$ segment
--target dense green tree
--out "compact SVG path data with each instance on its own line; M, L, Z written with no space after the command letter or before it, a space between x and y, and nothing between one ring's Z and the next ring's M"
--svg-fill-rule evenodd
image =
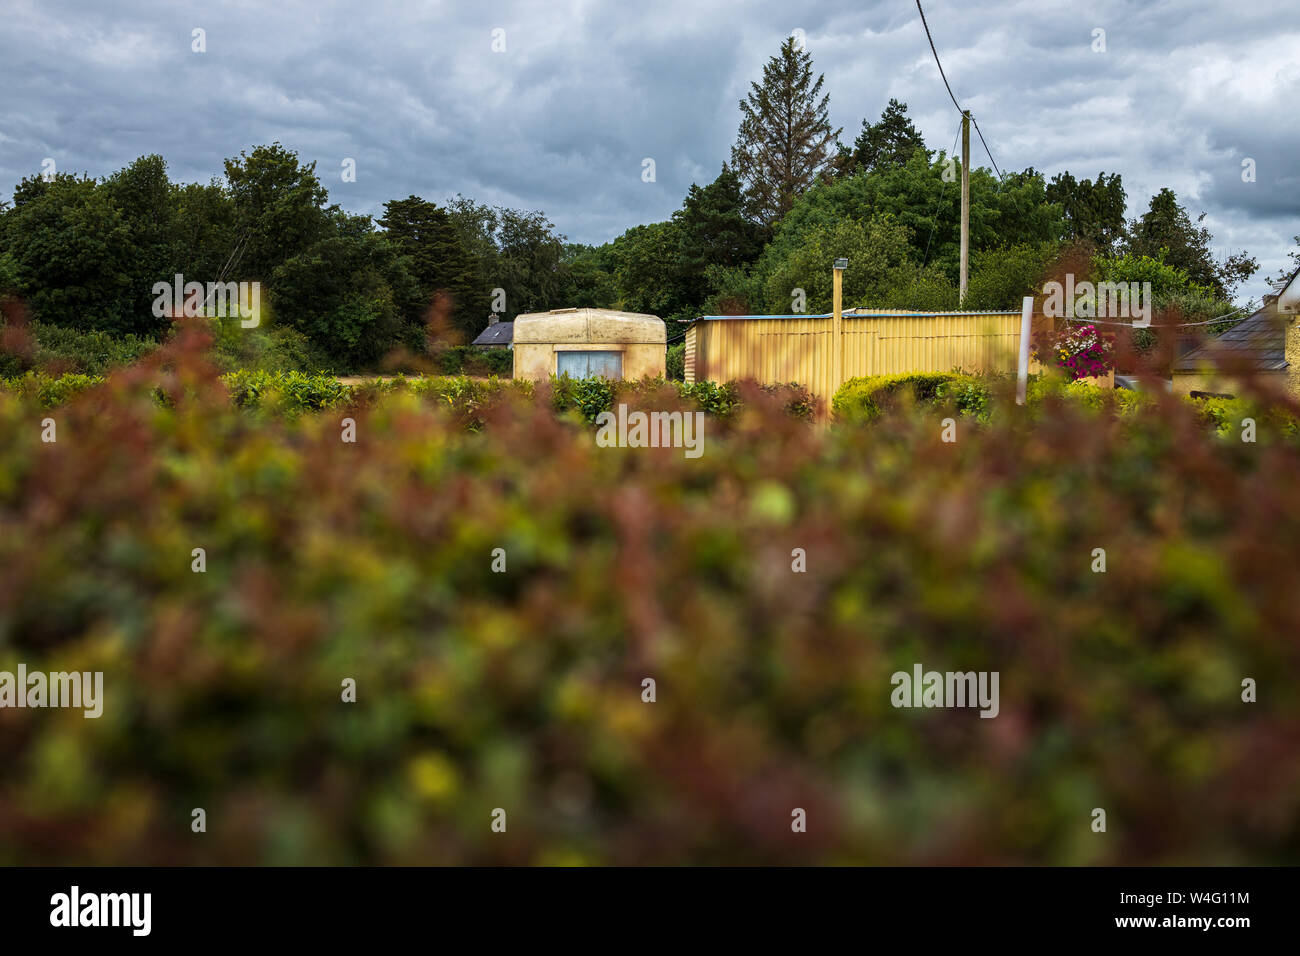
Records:
M17 263L9 252L0 250L0 299L15 294L19 291L19 276Z
M90 177L80 177L72 173L60 172L47 178L43 175L36 175L25 177L15 186L12 205L15 209L46 194L54 184L85 181Z
M108 197L121 212L134 253L129 267L128 278L132 293L131 314L137 318L141 329L153 332L162 331L168 320L152 316L153 288L157 281L173 281L181 255L176 233L176 206L164 159L159 154L142 157L108 177L102 186ZM216 279L215 275L189 274L185 280L207 281ZM156 323L151 329L147 323L150 318Z
M419 297L415 305L415 314L407 317L414 322L422 321L424 312L440 292L451 296L454 321L464 335L477 332L486 321L487 316L471 310L482 307L476 264L466 247L461 232L447 211L428 201L413 195L405 199L385 202L384 214L379 221L388 238L410 262L410 270L419 285Z
M796 198L832 170L840 129L831 129L828 111L829 95L820 95L825 76L820 75L813 81L811 54L797 48L795 37L789 37L764 67L762 83L752 82L750 92L739 104L742 117L736 142L731 153L731 164L745 184L750 215L767 226L775 224L793 205Z
M762 259L782 259L802 243L808 231L847 217L867 221L880 214L888 214L908 230L914 258L923 265L938 262L955 282L957 278L960 240L960 205L959 170L942 152L930 163L919 150L904 165L838 179L812 189L800 199L782 222ZM971 170L970 236L972 250L1058 240L1063 228L1059 207L1045 202L1043 178L1032 170L1006 175L1000 183L987 168Z
M630 311L654 314L663 318L679 317L690 309L692 303L687 300L681 270L681 255L682 229L677 220L671 220L633 227L617 238L613 245L617 281L623 307Z
M773 265L764 283L764 311L776 314L790 314L797 303L798 291L802 291L807 313L826 312L832 307L832 263L837 258L846 257L850 264L844 275L844 302L846 307L886 307L906 304L913 307L955 308L955 289L939 266L921 267L912 256L909 230L887 213L868 220L846 219L820 222L803 236L799 244ZM906 303L898 301L901 294L909 297ZM915 301L923 292L926 302Z
M155 322L147 311L143 316L135 310L140 296L134 277L137 259L130 226L106 189L91 179L60 175L50 182L27 178L15 190L15 207L6 214L5 236L17 276L18 291L27 301L36 319L89 331L138 332Z
M570 286L564 263L565 239L543 213L487 206L458 195L448 203L448 211L461 233L465 247L477 264L477 285L482 294L483 312L473 331L477 332L486 326L488 311L496 299L495 290L503 290L506 307L499 314L504 320L512 320L517 314L565 307L564 297Z
M497 242L498 256L496 269L501 285L507 292L507 307L517 314L566 307L560 297L565 285L561 267L565 238L555 232L555 227L543 213L502 208L498 212Z
M845 150L841 158L841 167L845 172L870 171L904 165L917 150L924 150L927 162L932 154L925 148L924 139L907 115L907 105L891 97L878 122L873 124L864 118L861 130L851 150Z
M415 329L404 319L403 306L418 296L418 283L409 270L409 260L385 237L375 234L363 236L335 236L320 241L278 266L271 279L270 292L274 318L299 330L337 362L339 371L361 369L371 365L400 344L413 344Z
M835 251L825 244L840 235L834 228L845 220L880 224L885 216L892 225L891 242L901 238L908 248L906 259L922 271L910 278L898 260L888 281L870 288L875 304L891 307L948 308L957 305L950 292L958 280L960 198L957 167L942 152L931 162L920 149L902 166L880 168L819 185L802 195L776 229L774 237L750 269L710 269L708 309L725 312L775 309L789 312L792 282L787 275L791 262L805 263L826 273L817 283L829 282L831 262L841 256L848 256L850 272L875 266L856 262L847 250ZM1000 181L982 167L971 172L972 287L979 289L982 301L1016 290L1015 300L982 306L1002 308L1019 306L1019 290L1038 279L1038 269L1027 255L1012 256L1007 262L973 254L1016 246L1055 248L1064 230L1060 207L1045 201L1043 177L1031 169L1005 175ZM973 278L983 262L1002 274L1000 279L979 286ZM819 243L826 257L819 265L805 257L809 248Z
M1096 180L1077 180L1067 171L1056 175L1046 187L1045 194L1047 201L1061 206L1068 228L1068 238L1090 241L1103 250L1114 250L1124 237L1126 204L1127 199L1120 175L1116 173L1109 175L1100 171Z
M1125 251L1131 254L1157 259L1186 272L1193 282L1212 288L1220 298L1229 298L1236 287L1257 271L1258 262L1243 252L1232 254L1222 261L1215 261L1210 249L1213 238L1208 228L1200 224L1207 214L1201 213L1194 222L1178 201L1174 192L1166 187L1152 197L1147 211L1130 225Z
M171 228L175 251L174 264L177 271L198 281L229 280L233 271L237 275L240 265L236 229L236 211L230 192L221 180L214 178L209 183L172 184L171 195L174 216Z
M717 179L702 188L692 183L681 209L673 215L678 227L679 259L676 271L682 284L680 299L692 307L700 305L709 293L707 270L712 266L731 268L753 261L761 253L763 246L763 229L744 214L744 186L735 171L724 165Z
M1039 243L1024 242L1008 247L976 250L971 254L970 277L964 308L975 310L999 310L1019 308L1024 296L1040 296L1049 271L1061 248L1058 242L1046 241Z
M612 250L612 243L597 247L574 243L565 243L561 264L564 287L559 299L572 307L613 308L619 304L619 293L616 276L616 263Z
M328 235L328 216L325 209L327 193L315 173L315 163L301 165L296 152L286 149L277 142L269 146L259 146L225 162L226 180L234 203L238 241L243 243L239 276L266 280L280 264Z

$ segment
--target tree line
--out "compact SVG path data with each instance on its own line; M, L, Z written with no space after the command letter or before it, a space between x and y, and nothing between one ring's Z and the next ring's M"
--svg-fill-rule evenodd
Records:
M927 146L901 102L891 98L877 120L864 119L851 146L829 122L829 96L808 52L788 38L742 101L736 145L712 182L691 185L679 209L665 221L635 226L604 245L571 244L542 212L489 206L460 195L440 203L416 196L389 200L378 217L351 214L332 202L314 167L279 142L254 148L224 161L224 175L205 184L172 182L162 155L147 155L103 179L68 174L24 177L0 212L0 295L22 303L41 328L154 341L168 334L169 320L152 314L153 284L178 274L200 281L258 280L266 289L270 320L264 334L300 365L352 371L371 368L394 349L427 349L432 305L446 319L434 332L449 344L468 342L496 315L506 321L523 312L587 305L652 313L670 321L712 313L785 313L829 310L831 260L847 256L846 306L957 309L960 171L956 158ZM1127 197L1118 172L1081 179L1066 171L1048 180L1033 167L999 176L980 166L970 173L971 282L963 309L1014 308L1064 257L1118 280L1152 280L1158 296L1197 316L1223 308L1258 265L1243 252L1216 261L1209 231L1166 188L1157 192L1140 218L1125 221Z

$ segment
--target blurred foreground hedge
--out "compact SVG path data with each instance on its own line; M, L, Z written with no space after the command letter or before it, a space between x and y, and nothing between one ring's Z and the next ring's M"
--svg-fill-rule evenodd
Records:
M1028 417L994 394L988 424L961 416L955 443L943 443L935 411L917 406L879 417L871 427L818 427L789 414L783 397L737 387L731 414L708 418L700 459L676 449L597 448L582 409L545 383L531 396L510 389L475 410L482 428L467 431L457 409L402 388L297 416L258 416L235 407L214 372L186 361L129 370L48 410L29 394L0 393L0 670L103 670L106 704L98 721L69 710L0 709L0 864L399 863L1011 863L1300 863L1300 456L1295 439L1262 420L1255 444L1220 435L1184 403L1158 400L1128 416L1051 395ZM1000 672L1000 713L891 707L891 673L924 669ZM645 387L624 399L641 408L695 407L675 391ZM207 810L207 833L190 832L194 807ZM1091 832L1093 808L1107 810L1107 833ZM341 442L341 418L356 420L356 443ZM1242 702L1242 679L1258 681L1258 702ZM807 811L807 833L791 832L792 809ZM340 701L343 679L356 679L357 703ZM495 808L507 811L507 833L490 831ZM191 571L193 548L206 549L206 572ZM41 442L45 417L57 422L57 442ZM657 681L657 702L642 702L643 679ZM1093 573L1095 548L1106 549L1106 573ZM806 572L792 572L793 549L806 552Z

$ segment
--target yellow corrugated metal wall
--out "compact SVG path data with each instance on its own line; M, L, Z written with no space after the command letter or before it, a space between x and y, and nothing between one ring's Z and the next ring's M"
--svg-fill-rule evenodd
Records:
M930 371L1015 371L1021 315L1017 312L949 313L904 313L875 310L843 317L843 377ZM797 382L828 403L841 383L832 381L832 319L819 317L801 318L730 317L697 321L687 333L687 381L751 379L766 384Z
M687 329L685 336L684 361L684 382L695 383L696 357L698 336L696 324Z

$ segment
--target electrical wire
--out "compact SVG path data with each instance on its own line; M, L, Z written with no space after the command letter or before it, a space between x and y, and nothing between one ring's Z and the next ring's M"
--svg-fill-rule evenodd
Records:
M995 172L998 175L1000 184L1004 176L999 169L983 136L978 123L972 115L971 120L975 127L981 142L993 166Z
M956 99L944 71L923 10L921 6L920 0L916 0L916 5L936 63L945 86L955 107L964 117L969 115L968 111L962 108ZM971 121L975 127L978 136L1001 183L1003 176L988 146L977 121L970 115Z
M966 111L959 105L948 82L937 53L933 39L930 33L923 9L921 7L920 0L916 0L917 9L919 13L937 65L942 79L956 108L964 115Z
M1152 326L1140 326L1140 328L1167 329L1188 328L1215 324L1225 320L1245 310L1245 307L1240 307L1213 319L1200 322ZM1063 321L1080 322L1096 325L1103 325L1123 327L1134 327L1131 322L1111 322L1083 317L1060 317Z

